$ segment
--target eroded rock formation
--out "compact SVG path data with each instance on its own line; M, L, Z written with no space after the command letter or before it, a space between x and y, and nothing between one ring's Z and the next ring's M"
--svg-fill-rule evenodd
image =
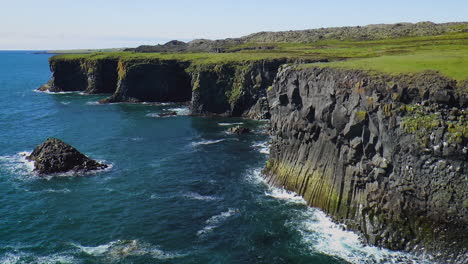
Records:
M296 192L305 198L309 205L323 209L338 221L346 223L349 228L360 231L371 244L398 250L438 252L448 260L453 261L458 257L462 260L466 257L468 210L467 126L468 118L464 95L457 93L456 82L432 73L396 77L372 75L359 71L324 68L297 69L290 67L281 71L268 95L271 117L271 130L273 137L270 159L265 171L269 182Z
M85 172L95 170L104 169L108 167L108 166L93 160L81 153L75 148L56 138L49 138L44 142L36 147L29 157L25 157L29 160L34 161L35 169L40 175L73 171L80 172Z

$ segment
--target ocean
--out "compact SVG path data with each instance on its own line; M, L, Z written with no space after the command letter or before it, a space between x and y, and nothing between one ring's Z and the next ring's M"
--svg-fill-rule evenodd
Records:
M302 198L284 190L268 186L260 174L268 158L268 122L234 118L211 118L191 117L186 106L181 104L97 104L105 95L87 95L76 92L53 94L33 91L47 81L51 75L48 64L49 55L23 51L0 51L0 264L23 263L304 263L330 264L345 263L433 263L424 258L364 245L357 235L334 223L320 210L308 207ZM46 177L38 177L22 154L30 152L48 137L60 138L92 158L110 165L108 169L84 175L65 174ZM254 134L238 136L227 133L228 128L238 123L253 129ZM179 116L161 118L156 114L175 110Z

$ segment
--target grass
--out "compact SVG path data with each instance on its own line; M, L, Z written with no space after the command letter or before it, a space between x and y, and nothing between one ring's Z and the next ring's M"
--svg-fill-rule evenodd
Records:
M430 70L434 70L443 75L454 79L460 81L468 79L468 49L458 51L450 50L438 50L418 52L406 55L384 56L360 59L355 59L325 64L310 64L310 66L322 66L343 68L350 69L359 69L375 71L391 74L414 73Z
M87 54L71 54L53 56L50 61L68 60L85 60L116 59L124 62L133 61L146 62L158 60L177 60L183 62L189 62L194 65L202 64L241 63L272 59L281 59L317 61L327 59L331 63L313 63L304 67L325 66L369 70L393 74L421 72L427 70L435 70L448 77L458 80L468 80L468 32L464 33L454 33L436 36L417 37L390 39L370 41L349 41L329 40L310 43L247 43L231 47L226 53L146 53L124 52L111 52ZM257 49L262 47L268 47L268 49Z

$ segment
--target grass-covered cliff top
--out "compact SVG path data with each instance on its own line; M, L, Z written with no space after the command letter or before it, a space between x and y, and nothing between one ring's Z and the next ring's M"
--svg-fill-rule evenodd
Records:
M86 54L74 54L53 56L50 61L73 60L85 60L116 59L126 61L178 60L195 64L209 64L237 62L241 63L260 60L285 58L293 60L315 61L327 59L331 63L314 63L306 66L325 66L373 70L393 74L418 72L428 70L435 70L448 77L458 80L468 80L468 32L452 33L435 36L423 36L364 41L342 40L324 40L311 43L246 43L232 46L223 53L192 53L188 52L170 53L153 53L117 52Z

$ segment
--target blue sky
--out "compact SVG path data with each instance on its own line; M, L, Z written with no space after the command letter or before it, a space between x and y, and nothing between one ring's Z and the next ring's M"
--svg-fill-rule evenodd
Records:
M381 0L348 1L342 0L282 0L256 1L238 0L234 1L212 0L189 1L185 0L172 1L168 0L54 0L0 0L0 50L9 49L52 49L130 47L146 44L162 43L172 39L189 40L196 38L205 38L216 39L230 37L238 37L260 31L272 31L306 29L323 27L350 26L385 23L431 21L435 22L468 21L468 0L404 0L385 1Z

